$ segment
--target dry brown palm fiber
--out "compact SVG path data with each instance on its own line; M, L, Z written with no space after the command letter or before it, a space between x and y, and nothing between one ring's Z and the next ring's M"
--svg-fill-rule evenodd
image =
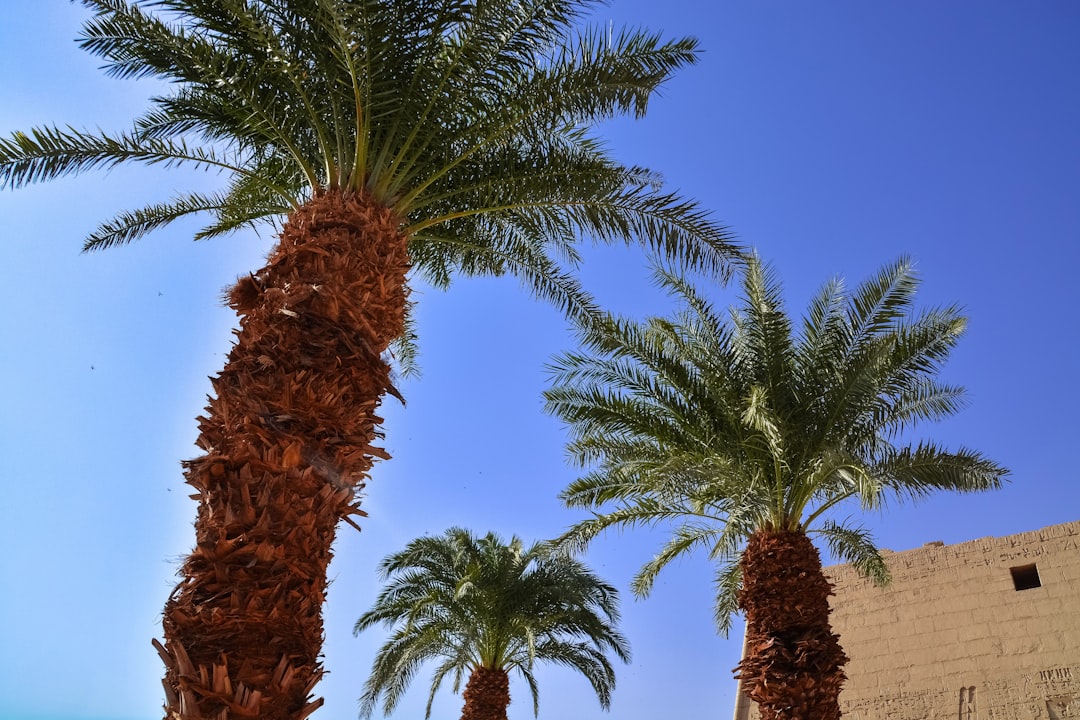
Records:
M748 696L757 703L762 720L838 720L840 716L838 697L846 676L842 669L847 660L830 625L828 597L832 594L832 587L823 573L819 553L805 533L796 531L775 531L761 530L751 535L741 560L743 584L739 594L739 602L747 620L747 652L736 671Z
M464 704L460 720L507 720L507 708L510 702L508 673L504 670L496 668L477 667L471 673L463 694Z
M277 246L262 270L240 280L228 296L241 318L226 368L212 381L214 393L199 424L202 457L184 463L187 481L197 492L196 545L181 569L182 580L165 606L164 618L165 644L158 649L166 664L166 716L191 720L259 717L265 720L302 720L323 703L310 695L323 671L318 657L323 637L322 612L331 547L339 520L362 514L357 499L375 457L387 458L385 450L375 447L378 405L385 392L394 392L383 356L389 343L401 333L406 302L407 241L394 214L364 195L329 192L318 195L288 217Z

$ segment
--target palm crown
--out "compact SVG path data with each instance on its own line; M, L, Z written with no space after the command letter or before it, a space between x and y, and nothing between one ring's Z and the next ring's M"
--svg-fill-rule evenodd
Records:
M538 293L573 313L593 310L559 261L577 261L573 247L582 235L606 242L635 238L695 265L718 271L732 254L725 235L693 204L661 191L655 173L614 162L587 128L619 114L643 115L650 97L674 70L696 60L695 40L666 41L641 31L572 31L595 0L225 0L167 0L148 5L117 0L82 0L96 15L84 25L81 47L104 59L107 72L119 78L153 77L171 84L127 133L85 132L53 125L0 140L0 185L17 186L126 162L190 166L227 172L229 183L221 192L180 194L175 200L123 213L100 226L85 242L88 250L126 243L187 214L208 213L211 219L196 238L211 238L263 220L275 221L322 190L365 190L403 220L414 270L436 286L445 286L454 272L468 274L514 272Z
M364 689L361 715L370 716L381 696L384 712L391 713L421 664L429 660L440 660L434 674L427 707L428 717L435 694L444 678L452 674L455 693L460 688L462 677L478 668L503 671L517 670L525 679L533 696L534 712L538 711L538 690L533 670L536 661L553 662L576 669L588 678L603 707L608 708L615 679L608 652L625 661L630 660L627 642L614 627L618 619L617 591L571 557L550 554L542 543L526 548L516 536L508 544L490 533L480 539L462 528L452 528L440 536L415 539L403 550L385 558L379 568L388 581L373 606L354 624L356 634L380 623L393 626L391 637L379 651Z
M783 309L779 283L755 256L748 261L741 304L726 320L696 289L675 275L660 272L661 280L686 306L674 319L652 319L645 323L613 318L582 332L587 351L562 354L551 367L555 385L546 392L547 409L567 422L572 433L571 454L579 463L595 467L563 491L568 506L606 509L565 534L560 542L579 547L609 527L678 523L669 541L634 579L635 593L647 595L658 572L675 557L701 547L718 563L716 621L726 634L737 606L741 575L739 557L747 538L758 531L819 532L835 553L881 584L888 580L887 568L866 529L835 518L837 507L851 499L865 509L878 509L889 496L915 499L937 490L976 491L997 487L1005 470L968 449L950 452L929 441L906 445L907 431L917 422L944 418L962 407L963 389L938 380L939 369L965 328L965 321L955 306L914 312L912 306L918 283L909 261L901 259L850 293L838 279L826 284L812 300L798 336Z

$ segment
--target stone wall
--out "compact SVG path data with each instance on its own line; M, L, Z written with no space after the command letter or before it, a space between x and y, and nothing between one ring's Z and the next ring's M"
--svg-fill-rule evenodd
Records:
M885 554L893 579L888 588L876 588L846 564L825 569L835 585L831 621L850 660L846 668L848 679L840 700L846 720L1054 720L1080 717L1080 521L1000 538L985 538L948 546L936 542L905 552ZM736 709L736 720L759 717L752 703Z

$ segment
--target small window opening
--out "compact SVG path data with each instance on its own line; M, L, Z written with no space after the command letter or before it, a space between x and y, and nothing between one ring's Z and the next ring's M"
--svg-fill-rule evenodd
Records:
M1036 564L1028 565L1010 568L1014 586L1017 591L1041 587L1041 582Z

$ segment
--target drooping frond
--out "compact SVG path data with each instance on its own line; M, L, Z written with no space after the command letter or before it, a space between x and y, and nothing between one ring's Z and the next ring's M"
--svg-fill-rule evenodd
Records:
M714 621L720 634L724 637L728 637L733 624L733 618L739 608L738 599L738 591L742 583L741 567L738 562L719 563L714 580Z
M889 583L890 575L888 568L869 531L861 526L851 526L844 522L830 520L823 523L816 532L825 539L831 553L840 560L850 564L863 575L880 587Z
M640 569L631 582L631 590L639 597L648 597L660 571L674 560L701 548L708 549L714 544L714 537L721 532L721 528L702 523L684 523L675 529L670 539L660 551Z
M84 251L92 251L130 242L178 218L193 214L205 212L219 212L226 206L226 199L220 195L193 194L165 203L155 204L138 210L121 212L113 219L102 224L90 234L84 244Z

